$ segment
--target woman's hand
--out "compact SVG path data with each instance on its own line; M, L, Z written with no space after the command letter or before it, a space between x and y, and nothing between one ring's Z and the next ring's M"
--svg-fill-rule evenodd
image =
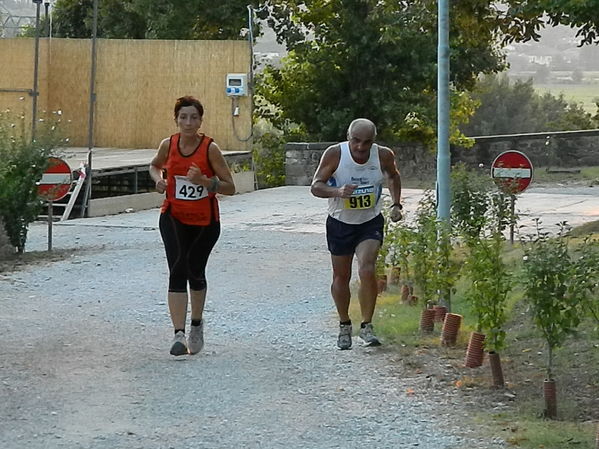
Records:
M210 184L210 178L203 174L198 166L194 163L192 163L188 171L186 176L188 180L194 184L198 185L202 185L206 187Z
M165 179L161 179L156 182L156 191L161 194L165 192L167 188L167 180Z

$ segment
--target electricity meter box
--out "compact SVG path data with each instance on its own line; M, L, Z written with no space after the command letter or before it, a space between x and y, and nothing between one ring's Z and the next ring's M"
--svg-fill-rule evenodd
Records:
M231 73L226 75L226 96L243 96L247 95L247 75L245 74Z

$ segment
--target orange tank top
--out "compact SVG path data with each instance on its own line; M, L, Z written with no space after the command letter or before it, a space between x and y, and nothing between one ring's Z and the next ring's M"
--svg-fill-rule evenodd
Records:
M185 224L192 225L205 226L219 220L219 208L215 193L208 192L206 187L194 184L187 180L186 175L193 162L199 167L202 173L209 177L215 176L208 158L208 151L213 139L202 134L200 136L200 144L189 156L182 155L179 146L180 134L171 135L167 160L164 166L167 177L166 197L161 208L161 214L168 210L175 218Z

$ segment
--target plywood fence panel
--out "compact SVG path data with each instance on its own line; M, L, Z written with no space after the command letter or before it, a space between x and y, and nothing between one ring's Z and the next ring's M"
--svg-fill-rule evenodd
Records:
M62 129L65 135L69 140L69 145L87 147L88 143L88 126L89 92L91 56L91 41L86 39L52 39L49 44L49 59L48 105L54 111L62 111Z
M35 39L19 38L21 39L0 39L0 89L33 89L34 71ZM32 96L26 92L0 92L0 111L10 110L12 114L19 116L23 115L26 128L30 129L32 105ZM38 110L42 111L48 108L46 95L47 89L47 72L45 68L47 64L46 55L44 51L44 41L40 39L38 89L41 93L38 99Z
M96 147L135 148L156 148L161 139L177 131L172 117L175 99L184 95L195 95L204 104L205 113L202 131L212 136L224 150L246 150L251 148L251 140L244 142L251 130L251 97L240 97L239 102L240 116L232 118L232 100L224 94L226 73L248 73L250 61L248 42L235 41L101 40L97 41L96 104L95 113L94 142ZM64 130L72 146L87 146L91 49L91 41L86 39L54 39L40 41L40 110L62 111ZM10 70L0 70L0 88L30 88L33 84L33 39L0 39L0 56ZM0 108L5 109L13 104L22 107L27 115L31 113L29 95L0 93ZM18 102L18 98L24 95L25 100Z
M101 40L98 53L97 96L97 110L98 118L96 130L97 146L115 146L137 148L156 148L160 141L176 131L173 115L173 108L176 98L185 95L194 95L204 104L205 112L203 131L214 137L223 149L248 149L249 145L235 138L231 124L231 99L225 96L225 79L227 73L235 72L246 73L249 66L249 50L246 42L224 41L106 40ZM242 98L240 109L243 114L235 120L242 122L238 126L248 132L251 123L249 98Z

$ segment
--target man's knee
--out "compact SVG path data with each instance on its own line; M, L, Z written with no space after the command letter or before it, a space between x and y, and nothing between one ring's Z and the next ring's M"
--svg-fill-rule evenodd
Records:
M375 276L375 265L373 264L365 264L361 266L360 266L358 270L359 277L362 279L369 278L371 278Z

